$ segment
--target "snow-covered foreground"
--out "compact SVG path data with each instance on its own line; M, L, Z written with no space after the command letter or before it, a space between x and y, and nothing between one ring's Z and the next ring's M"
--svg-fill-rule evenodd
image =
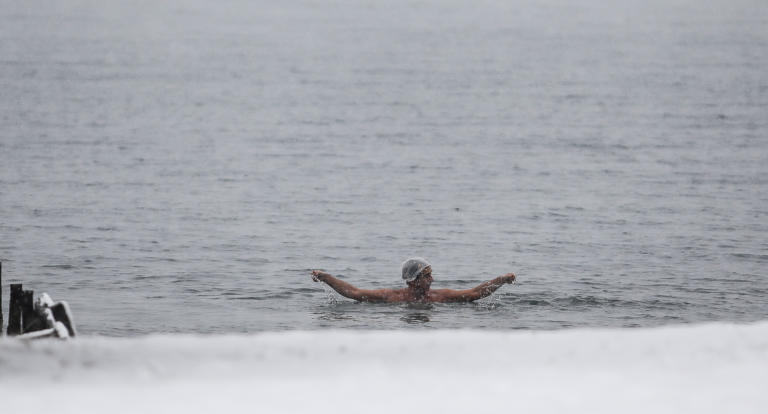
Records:
M750 325L721 324L626 330L575 330L540 332L434 331L326 331L265 333L248 336L157 336L134 338L81 337L69 343L51 342L25 343L8 339L0 340L0 405L5 413L50 410L61 413L225 412L365 412L533 412L680 413L765 412L768 400L768 321Z

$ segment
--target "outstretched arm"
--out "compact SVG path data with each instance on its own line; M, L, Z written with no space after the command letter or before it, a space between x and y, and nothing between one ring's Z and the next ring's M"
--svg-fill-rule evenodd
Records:
M505 284L514 282L517 278L513 273L509 273L502 276L500 276L492 280L484 282L474 288L466 290L454 291L449 300L455 302L470 302L489 296L500 287Z
M329 274L315 269L312 273L312 279L316 282L320 281L327 284L342 296L358 301L377 302L387 301L386 290L368 290L360 289Z

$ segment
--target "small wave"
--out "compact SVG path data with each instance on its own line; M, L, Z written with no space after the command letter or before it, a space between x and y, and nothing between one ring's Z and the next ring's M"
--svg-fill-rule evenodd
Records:
M135 281L139 281L149 279L154 279L158 276L150 275L138 275L131 278Z
M292 291L290 292L299 293L314 293L318 290L311 288L295 288L290 290Z
M277 294L270 294L262 296L253 296L255 295L247 296L227 296L226 299L229 300L251 300L258 301L274 299L288 299L292 297L292 294L282 293Z
M45 268L64 269L66 270L75 268L73 267L75 266L68 264L55 264L51 265L43 265L40 267Z
M645 300L628 300L616 297L610 297L590 295L575 295L560 297L529 297L517 295L511 301L511 305L522 306L545 307L552 307L572 309L575 308L601 308L605 307L614 308L673 309L680 309L689 305L689 303L671 298L669 300L657 297ZM504 301L510 303L508 295Z
M555 299L553 303L560 305L577 306L588 305L595 306L610 305L614 305L620 302L620 300L611 298L606 298L591 296L573 295L575 296L571 296L560 298Z
M535 306L552 306L552 303L546 300L540 299L524 299L517 301L517 303Z
M735 257L735 258L747 260L751 261L764 262L768 262L768 255L766 254L760 254L738 253L731 253L731 256Z

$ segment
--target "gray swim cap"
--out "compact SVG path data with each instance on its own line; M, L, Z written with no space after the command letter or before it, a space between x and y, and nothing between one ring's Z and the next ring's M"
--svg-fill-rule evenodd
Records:
M416 277L420 275L422 271L428 267L432 265L423 258L419 257L415 257L407 260L402 264L402 279L409 281L416 279Z

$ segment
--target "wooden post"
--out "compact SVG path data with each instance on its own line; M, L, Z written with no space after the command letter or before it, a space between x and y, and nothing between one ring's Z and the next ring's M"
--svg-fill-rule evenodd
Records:
M2 306L2 263L0 260L0 337L3 336L3 330L4 324Z
M34 310L34 292L31 290L23 290L21 298L22 326L22 333L26 333L46 328L44 321Z
M22 292L22 284L11 284L9 303L9 317L7 329L7 334L8 336L21 334L21 308L20 304Z
M4 323L3 319L2 302L2 263L0 260L0 337L3 336L4 330L3 331Z

